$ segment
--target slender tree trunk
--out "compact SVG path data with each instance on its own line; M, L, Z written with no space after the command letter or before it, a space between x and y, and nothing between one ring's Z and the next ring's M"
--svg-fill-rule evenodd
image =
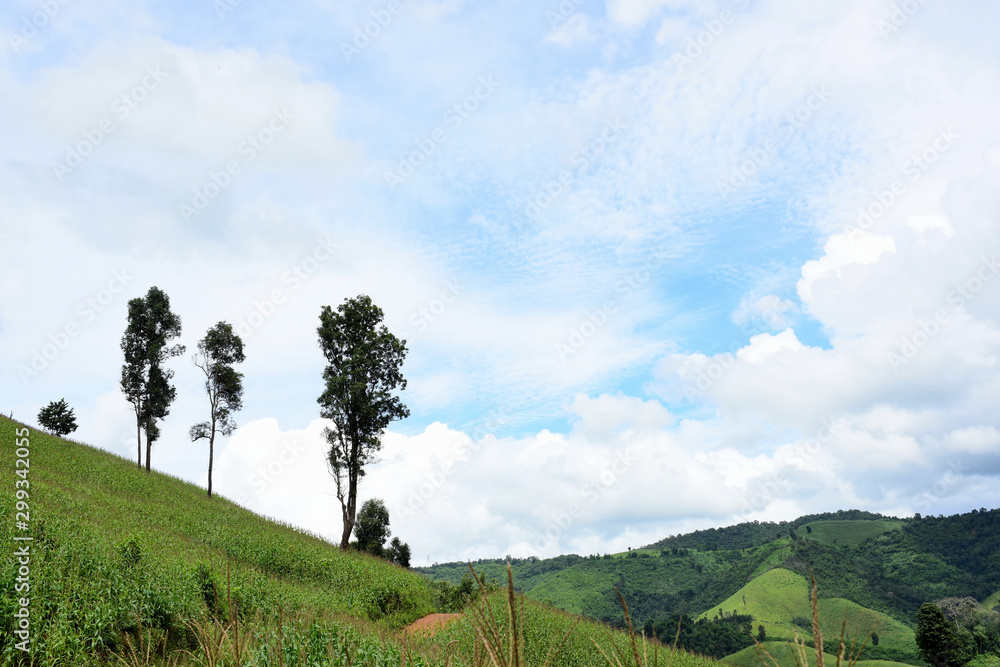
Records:
M138 451L137 460L138 469L142 470L142 453L141 430L141 411L137 406L136 410L137 424L136 423L137 431L137 447Z
M147 434L146 449L146 461L145 468L147 473L149 473L151 469L150 465L151 453L151 446L152 442L151 437L153 422L152 413L147 418L147 423L146 430Z
M212 498L212 477L214 453L214 441L216 430L216 425L215 408L213 405L212 414L212 419L210 437L209 436L210 453L208 471L208 497Z

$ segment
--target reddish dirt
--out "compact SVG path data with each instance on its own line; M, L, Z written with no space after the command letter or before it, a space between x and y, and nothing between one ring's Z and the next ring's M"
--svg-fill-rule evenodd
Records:
M402 632L406 635L412 635L419 634L423 636L432 636L446 624L460 617L462 614L454 614L432 613L418 620L406 627Z

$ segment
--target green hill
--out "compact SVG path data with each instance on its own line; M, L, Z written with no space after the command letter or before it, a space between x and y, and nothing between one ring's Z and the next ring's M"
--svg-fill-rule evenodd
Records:
M855 545L893 530L901 529L905 522L899 520L880 519L876 520L837 520L815 521L800 525L796 530L796 535L802 538L814 540L829 545L839 544L844 545Z
M91 447L31 430L24 453L23 425L0 416L0 509L6 518L0 536L5 545L31 544L27 591L15 592L20 564L11 557L0 564L0 665L23 664L13 633L20 597L28 595L33 665L117 665L116 655L128 654L130 645L168 655L167 664L204 664L204 646L219 644L212 651L236 658L235 637L241 637L243 655L254 655L254 664L276 665L280 645L288 664L468 665L483 653L469 619L462 619L448 635L414 642L397 634L400 627L435 610L435 589L417 573L356 552L345 552L316 536L257 515L219 496L209 499L202 488L167 475L138 470L135 463ZM583 621L552 665L606 665L592 639L607 650L626 651L630 641L625 634L598 623ZM546 606L528 602L524 651L533 656L544 655L576 619ZM684 653L676 659L686 667L707 667L707 661ZM15 458L27 453L27 473L15 473ZM509 621L501 608L496 617L501 630ZM25 493L15 499L15 481ZM502 602L502 591L493 596L494 605ZM15 542L14 536L33 540Z
M769 639L792 639L796 634L812 639L810 591L809 582L801 575L781 568L770 571L756 578L732 596L701 616L705 618L737 611L741 614L751 614L754 618L754 626L763 625ZM839 637L843 622L847 620L847 636L861 640L873 629L879 634L881 648L916 657L914 632L911 628L884 614L862 607L851 601L838 598L819 599L820 628L826 640Z
M793 653L793 649L787 642L767 641L762 644L768 654L777 661L780 667L797 667L797 662ZM737 667L761 667L762 663L755 647L749 647L722 659L722 663L733 665ZM856 663L857 667L910 667L905 663L881 660L861 660ZM824 652L824 665L836 666L836 655ZM810 666L814 667L817 663L814 649L808 649L807 654ZM766 664L771 665L770 660Z
M677 626L677 616L716 618L721 614L751 614L770 636L788 637L797 618L803 635L812 635L805 581L812 569L818 581L824 630L830 636L838 635L846 612L851 634L865 634L878 621L879 646L867 648L865 657L917 662L913 633L916 613L922 603L950 597L965 597L1000 602L994 595L1000 586L1000 510L980 509L956 516L901 519L855 510L803 516L793 522L744 524L669 537L650 547L619 554L581 556L567 555L549 559L511 559L516 586L532 599L550 602L561 609L620 624L615 588L623 593L638 625L655 628L661 641L673 641L662 628ZM430 578L458 583L466 570L465 563L446 563L419 570ZM500 576L506 565L502 560L479 560L474 567L490 576ZM724 633L702 645L726 646ZM741 616L731 628L746 623Z
M1000 606L1000 591L997 591L982 602L982 606L987 609L992 609Z

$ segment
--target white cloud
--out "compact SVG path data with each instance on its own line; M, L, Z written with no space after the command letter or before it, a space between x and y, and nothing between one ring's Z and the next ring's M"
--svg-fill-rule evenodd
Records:
M991 426L985 427L979 426L957 429L948 435L948 447L954 450L976 454L984 454L998 451L998 445L1000 445L1000 431L995 427Z
M892 237L877 235L862 231L856 231L852 233L836 234L829 238L824 248L824 256L817 260L810 260L802 267L802 278L798 284L798 294L807 305L814 299L815 285L831 277L841 278L845 269L854 265L866 266L875 263L883 253L896 253L896 244Z

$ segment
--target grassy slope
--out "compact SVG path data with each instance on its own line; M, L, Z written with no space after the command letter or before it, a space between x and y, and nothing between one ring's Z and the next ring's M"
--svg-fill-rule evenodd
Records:
M754 615L754 625L763 625L768 637L787 639L793 637L795 631L810 639L812 635L810 630L795 627L792 622L794 617L811 618L811 609L809 601L809 583L799 574L778 568L756 578L727 600L701 615L705 617L715 616L718 611L747 613ZM912 652L915 645L913 629L881 613L867 609L850 601L837 598L819 600L820 608L821 629L827 639L839 636L846 613L848 636L863 638L876 625L882 647Z
M992 595L982 602L982 606L988 609L992 609L994 607L1000 606L1000 590Z
M796 534L800 537L813 540L830 545L836 544L843 545L858 544L868 539L902 527L904 523L900 521L885 519L879 520L831 520L811 522L798 527ZM811 534L807 528L811 528Z
M32 525L80 531L94 538L97 548L110 553L127 538L134 535L149 558L163 565L190 567L200 560L216 566L223 573L228 555L236 579L244 576L265 581L275 600L289 606L318 605L331 610L375 618L382 615L383 594L394 592L400 596L398 625L432 611L432 595L421 576L365 555L343 552L318 537L257 515L219 496L209 499L203 488L160 473L139 472L134 463L84 444L70 443L32 429L29 479L31 486ZM14 422L0 417L0 489L13 488Z
M792 652L792 648L786 642L772 641L766 641L763 645L767 652L778 662L781 667L796 667L796 661ZM755 647L749 647L723 659L722 663L727 663L739 667L761 667L762 664L757 654ZM911 667L902 663L879 660L862 660L857 663L857 667ZM824 665L836 666L836 656L829 653L824 653ZM807 652L810 666L816 667L816 655L814 650L810 649Z
M30 429L31 531L35 538L31 571L36 655L44 658L39 664L94 664L94 654L124 648L115 642L129 629L131 614L139 614L144 625L156 624L160 611L175 617L170 629L174 643L183 641L184 619L206 617L207 609L192 572L197 562L210 564L226 605L226 561L230 563L233 598L242 601L240 616L273 615L280 604L285 612L284 641L314 643L324 635L343 665L364 653L378 664L401 664L400 642L385 633L433 610L431 589L422 575L361 554L347 553L315 536L252 513L221 497L209 499L202 488L166 475L136 470L135 463L83 444L64 440ZM597 623L584 620L554 665L602 665L607 663L590 641L594 638L606 649L627 647L627 635ZM532 656L543 655L576 619L545 606L529 603L526 649ZM437 664L435 658L453 654L464 665L475 651L473 630L465 619L452 632L423 642L409 657L412 664ZM23 426L0 416L0 489L0 513L12 516L15 427ZM0 636L6 641L12 614L13 567L5 562L0 568ZM138 566L130 568L122 565L121 546L134 537L143 553ZM710 667L714 662L681 653L677 657L681 667ZM13 527L9 521L0 529L0 539L10 545ZM0 663L14 655L12 647L0 640ZM274 625L257 630L276 642ZM346 626L340 619L360 618ZM195 646L175 643L173 649Z

